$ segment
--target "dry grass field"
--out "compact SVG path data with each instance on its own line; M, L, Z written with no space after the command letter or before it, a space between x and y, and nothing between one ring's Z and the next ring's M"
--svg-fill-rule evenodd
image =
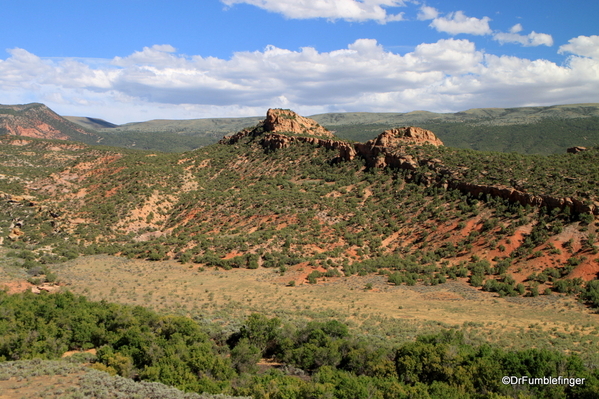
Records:
M531 346L560 348L587 348L595 353L599 342L599 316L570 297L555 294L536 297L501 298L494 294L480 291L459 280L435 286L394 286L387 283L385 277L376 275L330 278L313 286L302 279L311 270L308 265L297 264L282 275L277 269L204 269L171 261L152 262L100 255L79 258L54 267L64 288L92 299L144 306L160 311L186 315L206 324L213 322L229 331L238 327L246 315L256 312L290 321L335 318L345 322L358 331L371 335L375 338L402 341L413 339L417 334L430 333L446 327L462 328L474 340L498 342L505 345L523 348ZM296 281L296 287L287 286L290 280Z
M81 257L61 264L53 265L62 289L85 295L88 299L143 306L162 312L186 315L205 325L211 325L226 335L239 328L245 317L254 312L292 322L302 322L335 318L348 324L352 329L376 339L402 342L413 339L416 335L436 332L444 328L461 328L473 342L489 341L513 348L541 347L580 352L584 356L595 357L599 347L599 315L571 297L554 293L537 297L501 297L472 287L463 279L434 286L395 286L387 283L385 276L373 275L329 278L314 285L306 283L305 277L312 269L305 263L291 267L283 274L277 269L204 269L174 261L148 261L103 255ZM13 258L1 257L0 284L14 291L28 289L22 269L12 266ZM288 286L289 281L296 281L295 287Z

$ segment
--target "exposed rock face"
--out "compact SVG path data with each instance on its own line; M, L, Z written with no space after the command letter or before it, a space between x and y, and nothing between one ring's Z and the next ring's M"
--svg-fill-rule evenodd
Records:
M333 138L333 134L325 128L321 126L315 121L311 119L303 117L290 110L278 109L269 109L263 124L265 131L274 133L283 132Z
M221 144L234 144L244 137L254 137L271 133L273 137L269 139L267 145L273 149L286 147L290 141L286 140L297 136L288 136L290 135L305 135L333 139L335 136L325 128L321 126L315 121L311 119L303 117L290 110L278 109L268 109L266 119L252 129L245 129L231 136L226 136L218 142ZM277 144L275 140L281 140L286 142Z
M356 143L355 148L358 154L366 160L368 166L373 167L382 168L388 166L392 166L407 169L414 170L419 166L410 155L402 154L401 147L408 145L423 145L428 144L436 146L442 146L443 144L441 140L437 138L433 132L417 127L403 127L385 131L376 138L365 143Z
M576 146L567 149L567 153L578 154L576 153L582 152L587 150L587 148L585 147L580 146Z
M572 212L580 214L585 213L599 214L599 203L588 203L577 198L571 198L567 197L563 198L555 197L547 195L536 195L519 190L514 188L501 185L482 185L455 180L448 183L447 187L469 193L475 197L482 193L508 200L509 202L538 207L545 207L549 209L558 208L562 209L566 207L570 208Z
M225 136L217 143L222 144L234 144L236 143L244 137L253 135L252 134L252 130L244 129L230 136Z
M322 139L315 137L289 136L281 134L267 134L261 141L261 145L272 150L289 147L294 142L299 142L308 143L328 149L339 150L339 158L346 160L353 160L357 154L356 150L351 143L328 139Z
M387 130L382 133L376 138L365 143L372 146L393 147L404 145L421 145L428 144L436 146L443 146L443 142L431 131L416 127L408 126L410 127L404 127Z
M17 227L16 227L12 229L8 236L8 238L14 241L15 241L20 237L24 235L24 232Z

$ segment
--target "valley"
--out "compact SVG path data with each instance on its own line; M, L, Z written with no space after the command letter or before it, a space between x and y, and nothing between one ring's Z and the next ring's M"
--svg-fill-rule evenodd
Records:
M440 389L449 397L484 397L487 391L503 397L588 396L597 389L599 273L598 221L599 149L591 147L548 155L529 155L455 148L429 130L412 127L388 129L361 144L337 136L318 122L286 110L269 110L264 121L221 139L218 143L183 153L136 150L11 135L0 136L0 206L1 218L0 283L7 288L0 300L7 306L46 309L45 301L57 301L56 313L6 311L0 325L7 338L0 342L0 358L4 361L40 357L51 359L67 350L98 349L91 361L94 368L127 377L162 382L188 391L255 397L319 397L327 389L339 398L353 391L375 392L377 398L411 397L421 390L433 398ZM511 358L546 357L525 371L533 374L548 365L568 363L571 376L588 376L586 387L501 387L500 374L523 369ZM410 368L422 349L436 352L454 366L437 371L441 387L428 382L430 372ZM499 366L487 368L472 359L486 359L493 352ZM494 375L489 380L466 383L478 370ZM54 324L67 326L72 335L57 334ZM32 336L16 327L27 325L40 329ZM495 115L504 127L509 112L502 110ZM189 359L185 344L203 353ZM170 322L179 326L180 334L168 333ZM366 367L358 367L360 356L370 359ZM469 370L463 375L452 374L457 366Z

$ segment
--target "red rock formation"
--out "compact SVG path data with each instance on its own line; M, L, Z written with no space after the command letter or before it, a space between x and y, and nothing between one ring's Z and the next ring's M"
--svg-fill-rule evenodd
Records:
M264 129L267 132L277 133L278 132L285 132L295 134L300 134L334 138L333 134L325 128L321 126L315 121L311 119L303 117L290 110L278 109L269 109L267 112L266 118L263 123Z
M436 146L443 146L443 142L439 139L436 136L433 132L417 127L408 126L408 127L396 128L384 131L376 138L367 142L365 144L373 146L394 147L405 145L421 145L428 144Z
M357 154L355 149L351 143L328 139L327 140L314 137L292 136L288 136L281 134L266 134L261 141L261 145L272 150L289 147L294 142L300 142L307 143L328 149L339 150L339 158L346 160L353 160Z
M418 166L411 156L402 154L401 147L408 145L424 145L428 144L436 146L442 146L443 144L441 140L437 138L433 132L417 127L404 127L385 131L374 139L364 143L356 143L355 148L358 154L366 160L368 166L381 168L388 166L399 167L405 169L415 170Z
M253 136L253 137L269 133L274 134L278 134L278 140L286 141L282 137L284 133L285 138L294 137L293 135L313 136L331 139L335 137L332 133L325 128L321 126L315 121L311 119L303 117L290 110L276 109L268 109L266 119L253 129L245 129L231 136L226 136L218 143L225 144L234 144L244 137ZM287 145L283 143L278 144L272 141L269 146L283 146L279 148L283 148ZM276 140L273 136L270 141Z
M36 138L65 140L69 137L60 131L43 122L36 120L22 118L12 115L6 115L2 121L2 126L8 135L21 136Z
M247 129L244 129L230 136L225 136L217 143L222 144L234 144L236 143L244 137L252 135L252 131Z
M260 143L263 147L273 150L286 148L295 142L308 143L329 149L339 150L339 159L350 161L359 156L363 158L368 166L377 168L392 167L400 169L415 171L422 166L426 166L437 174L431 173L419 176L419 183L460 190L475 196L482 194L505 199L511 202L552 209L569 207L574 213L590 213L599 214L599 203L573 198L562 198L531 194L513 187L497 185L483 185L461 181L461 173L456 170L450 170L438 159L416 159L402 150L407 146L416 145L426 145L443 146L442 142L433 132L417 127L406 127L387 130L374 139L364 143L350 143L332 139L334 136L323 128L319 127L315 121L301 117L289 110L269 110L265 121L252 130L244 130L232 136L223 138L219 143L232 144L247 136L262 136ZM327 139L316 137L305 137L311 135L331 137ZM282 133L302 134L303 136L286 135Z

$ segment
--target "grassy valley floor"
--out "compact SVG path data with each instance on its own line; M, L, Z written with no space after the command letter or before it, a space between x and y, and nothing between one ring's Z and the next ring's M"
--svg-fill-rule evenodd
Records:
M250 313L260 313L270 317L277 316L283 320L304 322L334 318L346 323L360 334L367 334L374 340L389 340L399 343L412 340L418 335L436 332L446 328L456 328L464 331L473 342L490 342L514 349L545 348L578 353L590 363L599 363L597 352L599 341L599 315L571 297L554 293L535 297L501 297L472 287L463 278L434 286L396 286L389 284L384 276L375 275L329 278L314 285L302 282L312 268L301 264L294 266L282 275L277 269L237 269L227 270L208 268L203 270L173 261L155 261L134 260L104 255L79 258L54 266L63 290L85 295L91 300L100 300L147 307L158 311L189 316L202 324L220 326L224 334L237 330ZM27 286L14 274L4 273L1 283L22 289ZM288 286L288 281L298 281L295 287Z

